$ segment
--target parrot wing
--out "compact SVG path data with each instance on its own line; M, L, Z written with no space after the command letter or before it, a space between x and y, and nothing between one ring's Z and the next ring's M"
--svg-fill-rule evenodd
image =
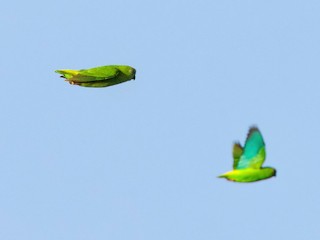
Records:
M241 156L243 153L243 149L240 143L234 143L233 148L233 157L234 161L233 164L233 168L234 170L237 166Z
M72 80L74 80L77 82L89 82L102 80L106 80L115 78L119 75L120 71L117 68L108 66L102 66L104 67L100 67L88 69L79 70L78 73Z
M242 154L236 165L235 169L239 169L252 168L257 169L261 168L262 165L265 160L266 153L265 152L265 144L262 135L257 127L251 127L248 134Z
M61 74L63 75L62 77L66 78L68 81L75 82L83 83L88 82L93 82L111 79L115 78L119 75L120 71L116 67L110 66L101 66L103 67L98 67L89 69L75 70L64 69L62 70L56 70L56 72Z

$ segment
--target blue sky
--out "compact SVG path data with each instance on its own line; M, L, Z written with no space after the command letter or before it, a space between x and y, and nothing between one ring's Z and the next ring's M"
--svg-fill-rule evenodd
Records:
M176 0L164 1L55 1L31 1L8 1L2 4L0 19L1 32L1 64L2 86L0 90L1 117L0 152L0 238L8 240L121 239L143 240L200 239L240 240L291 239L315 239L320 235L319 204L320 198L318 164L320 121L319 69L320 53L320 1L180 1ZM232 167L231 147L234 141L244 142L249 126L257 124L266 140L267 159L265 164L277 168L278 177L252 184L238 184L215 178ZM99 89L83 88L67 84L53 71L60 68L80 69L111 64L126 64L137 68L136 80L112 87Z

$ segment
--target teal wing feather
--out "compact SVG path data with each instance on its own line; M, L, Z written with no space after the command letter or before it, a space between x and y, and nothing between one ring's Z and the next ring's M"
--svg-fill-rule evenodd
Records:
M71 80L75 80L77 82L90 82L102 80L106 80L116 78L119 74L120 71L115 67L113 66L101 66L103 67L99 67L88 69L79 70L78 74Z
M251 127L248 134L243 151L243 153L240 158L237 164L236 169L252 168L257 169L261 168L262 165L265 160L266 153L265 152L265 144L262 135L257 127Z
M234 160L233 165L233 169L236 169L237 166L241 156L243 153L243 149L241 145L239 144L241 143L234 143L233 148L233 158Z

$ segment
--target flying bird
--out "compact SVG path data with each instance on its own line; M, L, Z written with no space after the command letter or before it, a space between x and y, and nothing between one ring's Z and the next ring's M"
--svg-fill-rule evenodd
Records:
M135 79L136 70L130 66L120 65L111 65L107 66L103 66L87 69L76 70L64 69L54 71L62 75L61 77L66 79L69 83L73 85L77 85L85 87L106 87L114 85L131 80L131 79Z
M276 176L276 169L269 167L262 167L263 162L264 163L266 155L265 148L265 144L262 135L257 127L250 127L244 147L241 146L239 142L234 143L233 148L233 160L234 158L233 166L233 170L225 173L217 177L224 178L230 181L239 182L253 182L267 179Z

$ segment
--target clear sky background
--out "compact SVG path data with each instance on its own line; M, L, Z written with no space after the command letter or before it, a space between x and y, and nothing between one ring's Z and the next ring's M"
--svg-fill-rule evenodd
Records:
M319 133L320 129L320 5L319 1L276 0L262 1L183 1L179 0L157 1L136 0L44 1L7 1L1 5L0 24L1 29L0 150L0 239L9 240L106 240L196 240L317 239L320 235ZM259 127L266 141L267 157L265 165L277 168L277 177L257 183L243 184L229 182L215 176L232 169L232 145L234 141L244 142L249 127L254 124ZM110 64L126 64L137 68L136 80L112 87L98 89L73 86L63 81L53 70L66 68L73 69L87 68Z

